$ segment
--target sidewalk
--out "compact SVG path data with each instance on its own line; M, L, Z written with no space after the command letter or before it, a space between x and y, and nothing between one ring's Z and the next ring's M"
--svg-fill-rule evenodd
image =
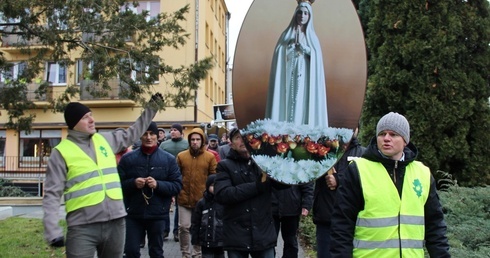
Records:
M171 232L168 238L164 243L164 256L167 258L181 258L180 246L179 243L173 240L173 235ZM37 218L42 219L43 214L41 209L37 209L28 213L22 214L17 214L21 217L28 218ZM283 254L283 242L282 238L279 233L276 250L276 257L281 258ZM145 246L145 247L141 249L141 258L149 258L148 251L147 240ZM299 244L299 250L298 257L305 257L303 248ZM173 229L173 218L174 214L172 211L170 214L171 227L169 228ZM60 209L60 214L65 214L63 205Z

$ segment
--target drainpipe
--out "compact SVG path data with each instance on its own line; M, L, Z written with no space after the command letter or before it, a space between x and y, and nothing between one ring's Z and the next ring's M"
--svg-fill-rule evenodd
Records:
M198 53L199 33L199 0L195 0L195 63L199 62L198 61ZM195 90L194 109L194 122L197 122L197 117L198 111L197 107L198 103L197 104L198 96L198 90Z
M226 59L225 68L225 103L228 104L231 102L231 98L230 100L229 94L231 91L231 87L229 87L231 84L231 80L229 83L230 78L229 77L229 61L230 63L229 56L229 21L231 17L231 13L227 11L226 15L225 34L225 55Z

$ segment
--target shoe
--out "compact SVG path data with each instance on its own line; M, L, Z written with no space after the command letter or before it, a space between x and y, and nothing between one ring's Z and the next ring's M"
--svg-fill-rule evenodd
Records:
M176 234L174 234L174 240L175 242L179 242L179 240L178 233Z
M145 241L142 241L140 244L140 248L144 248L145 246Z
M164 240L168 238L169 234L169 232L164 232L163 239L164 237Z

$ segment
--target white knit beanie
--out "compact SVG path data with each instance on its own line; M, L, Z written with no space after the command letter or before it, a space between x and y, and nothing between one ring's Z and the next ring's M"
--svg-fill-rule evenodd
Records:
M394 112L390 112L382 117L379 121L377 125L376 131L376 135L379 135L380 132L386 130L390 130L395 132L399 134L406 141L404 142L408 144L410 139L410 128L409 124L407 120L404 116Z

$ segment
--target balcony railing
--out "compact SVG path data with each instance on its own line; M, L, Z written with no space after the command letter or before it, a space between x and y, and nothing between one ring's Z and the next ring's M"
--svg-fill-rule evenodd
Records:
M49 160L49 157L44 157L22 156L23 157L17 156L4 156L0 158L0 171L5 172L45 172L46 170L47 164Z
M38 93L36 93L41 84L41 82L37 83L33 82L28 84L27 85L26 98L31 101L48 101L52 100L62 93L65 89L63 87L59 88L60 87L48 86L47 89L46 94L43 94L42 96ZM0 88L6 87L6 85L4 82L0 82Z
M40 40L36 37L33 38L35 39L27 40L22 37L18 35L9 34L5 34L7 35L2 36L2 47L13 47L30 46L41 45L41 44Z
M80 83L80 100L93 100L116 99L127 99L129 98L124 98L120 96L120 95L123 90L128 88L128 85L116 78L114 79L110 79L108 82L110 88L106 94L102 94L102 86L98 84L91 80L82 80Z

